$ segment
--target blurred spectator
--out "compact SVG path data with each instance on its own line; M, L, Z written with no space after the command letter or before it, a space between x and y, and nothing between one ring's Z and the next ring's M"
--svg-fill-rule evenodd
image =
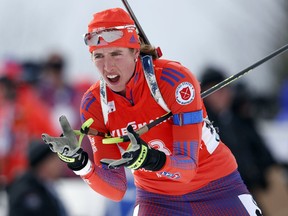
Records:
M59 198L53 184L61 175L63 164L55 154L50 150L48 146L41 141L35 141L30 144L27 152L28 156L29 168L22 175L18 177L7 187L8 201L8 216L67 216L66 210L62 202Z
M77 80L72 83L67 82L67 75L69 75L66 70L67 64L65 58L62 53L54 52L48 55L44 61L42 69L43 74L41 75L40 82L38 86L38 90L41 98L44 103L49 107L51 115L53 122L53 127L59 131L61 130L60 125L58 120L61 115L64 115L68 118L72 128L78 129L82 126L79 114L80 104L83 95L86 90L90 87L91 83L88 81L81 81ZM82 142L82 148L86 150L89 155L93 155L88 138L85 137ZM68 168L64 169L63 176L68 177L76 177L74 173Z
M27 160L25 152L31 140L41 137L42 132L47 130L56 135L54 128L52 127L49 110L47 108L39 99L38 94L28 81L26 82L23 75L23 68L21 64L15 61L8 60L10 61L3 61L0 70L0 150L0 168L1 184L4 186L15 178L19 174L25 170L27 166Z
M253 113L253 108L251 100L251 94L244 87L244 85L238 85L238 88L230 85L220 89L204 99L209 118L213 123L213 125L219 128L219 134L224 143L231 149L238 163L238 169L246 185L255 198L257 202L261 205L256 194L258 190L266 190L269 186L268 175L269 168L276 164L276 162L268 149L266 144L257 129ZM225 73L221 70L212 67L205 70L200 78L202 91L204 91L217 84L225 79ZM261 206L264 211L265 213L265 207Z
M66 70L66 62L65 57L61 54L56 52L48 55L46 59L43 64L43 73L41 79L41 84L39 85L39 89L40 95L43 101L49 106L53 116L52 119L57 120L54 125L57 129L61 129L58 120L59 116L65 114L69 120L69 121L73 129L78 124L80 117L78 117L79 107L80 101L77 105L74 101L76 92L72 85L68 83L65 76Z
M6 77L1 77L0 80L0 186L1 188L5 187L7 181L7 177L8 171L6 166L8 165L7 157L9 154L10 149L11 145L11 140L12 138L9 130L10 130L11 119L13 118L13 112L10 108L10 102L11 104L15 100L16 94L14 83L9 79Z
M247 90L246 85L240 84L236 85L234 91L236 92L233 103L231 108L234 115L235 115L234 121L235 126L235 130L240 132L239 136L243 139L239 139L238 142L244 143L248 146L247 151L251 151L251 157L253 157L255 165L250 164L250 173L248 172L249 164L246 164L247 167L242 169L245 173L244 178L247 179L247 183L251 190L259 188L266 189L269 185L267 178L268 171L272 166L277 165L276 159L272 155L265 142L263 138L258 131L255 120L253 116L256 110L253 109L253 103L251 100L251 93ZM247 160L243 154L241 160ZM254 166L255 171L251 169L251 166ZM247 153L245 153L245 154L247 158Z
M80 103L83 96L85 92L89 89L93 82L86 80L79 81L78 79L73 85L75 92L73 100L75 104L75 108L77 112L78 113L79 113L80 107ZM91 146L89 139L85 136L82 142L82 147L88 154L90 158L93 158L93 154ZM75 115L78 116L79 116L78 121L75 122L75 124L74 128L78 128L77 129L81 128L82 122L81 124L80 115ZM74 173L72 171L71 173L73 177L76 177Z
M283 121L288 121L288 80L284 81L281 87L279 97L279 109L278 113L276 117L276 121L282 122Z
M42 64L39 62L29 60L25 60L27 61L22 62L21 67L22 65L22 71L21 80L25 82L27 85L28 83L31 88L35 88L36 93L37 91L38 85L40 85L39 80L40 82L40 78L42 75Z

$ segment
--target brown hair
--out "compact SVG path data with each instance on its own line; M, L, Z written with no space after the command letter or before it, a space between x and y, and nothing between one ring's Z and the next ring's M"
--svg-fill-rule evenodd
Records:
M140 49L140 55L151 55L153 59L157 59L158 57L157 51L156 48L151 45L145 44L141 44ZM129 48L132 53L134 52L134 48Z
M140 55L151 55L153 59L157 59L158 57L157 53L156 48L151 45L143 44L141 44L140 49Z

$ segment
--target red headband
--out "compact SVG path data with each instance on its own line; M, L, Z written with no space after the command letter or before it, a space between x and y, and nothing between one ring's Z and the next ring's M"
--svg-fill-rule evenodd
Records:
M94 14L93 16L93 20L89 23L88 27L88 31L89 33L101 30L103 30L119 26L134 25L135 25L134 21L131 18L127 12L120 8L114 8L106 10ZM96 49L106 47L121 47L134 48L139 49L140 47L140 43L138 35L136 31L136 27L135 29L128 28L130 29L123 29L123 36L119 39L109 43L104 40L104 39L100 37L100 39L99 43L95 46L89 46L89 51L92 52Z

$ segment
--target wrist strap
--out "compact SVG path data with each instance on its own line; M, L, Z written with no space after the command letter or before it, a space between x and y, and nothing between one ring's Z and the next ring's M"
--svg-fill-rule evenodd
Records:
M73 170L73 171L76 175L83 176L87 175L91 170L92 170L93 166L89 158L88 161L86 165L80 170L77 171Z
M135 162L127 167L127 168L135 170L139 169L144 163L146 159L148 151L148 146L146 145L142 145L141 148L139 155Z

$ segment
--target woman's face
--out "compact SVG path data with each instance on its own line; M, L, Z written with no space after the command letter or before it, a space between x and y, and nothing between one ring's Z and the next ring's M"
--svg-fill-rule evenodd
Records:
M129 81L133 75L135 68L136 60L139 54L139 50L119 47L107 47L105 48L100 48L93 51L92 56L93 61L100 73L111 90L125 95L126 85Z

